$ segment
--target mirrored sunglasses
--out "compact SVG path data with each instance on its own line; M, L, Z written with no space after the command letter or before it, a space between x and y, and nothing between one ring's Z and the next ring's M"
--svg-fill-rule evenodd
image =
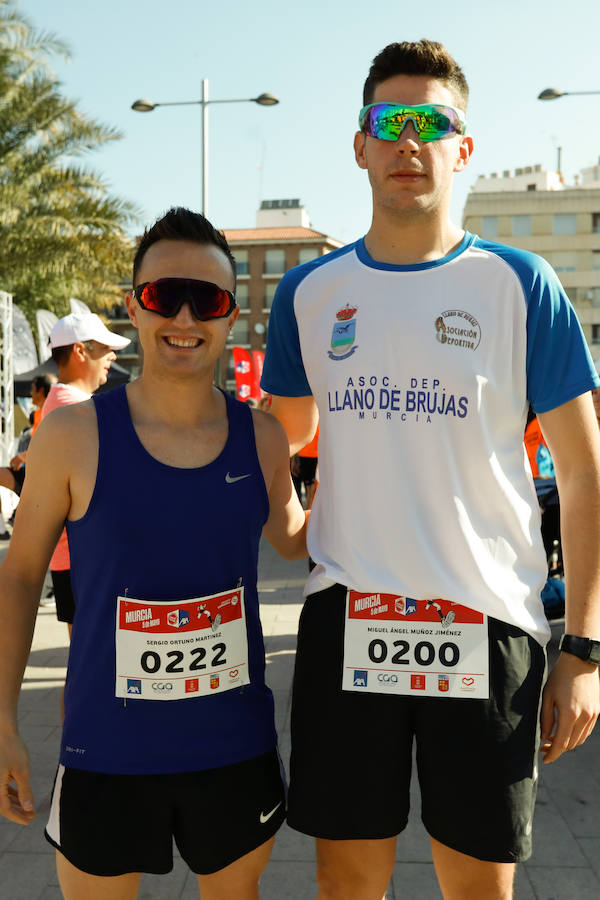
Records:
M412 123L421 141L428 142L440 140L456 134L460 135L465 133L466 129L465 115L463 111L450 106L431 104L408 106L398 103L379 102L370 104L362 108L359 114L359 128L364 134L381 140L396 141L407 123Z
M183 278L163 278L152 282L141 283L133 291L133 295L143 309L154 312L161 316L169 318L177 315L184 303L188 302L194 316L201 321L228 317L236 307L235 294L212 283L199 280Z

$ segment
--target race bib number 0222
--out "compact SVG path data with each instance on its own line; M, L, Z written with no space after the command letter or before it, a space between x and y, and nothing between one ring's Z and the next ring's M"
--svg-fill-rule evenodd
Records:
M346 608L342 689L347 691L370 692L417 696L455 697L465 699L484 699L489 697L489 676L487 616L469 608L443 600L419 600L380 593L364 593L348 590Z
M162 700L188 699L229 690L249 683L247 636L244 603L244 588L240 588L209 596L172 602L145 601L127 597L117 597L116 638L116 697L129 699Z

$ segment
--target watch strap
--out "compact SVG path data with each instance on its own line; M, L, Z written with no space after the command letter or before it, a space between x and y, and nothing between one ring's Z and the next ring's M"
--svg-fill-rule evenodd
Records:
M564 633L559 642L559 650L574 655L583 660L594 664L600 667L600 642L592 639Z

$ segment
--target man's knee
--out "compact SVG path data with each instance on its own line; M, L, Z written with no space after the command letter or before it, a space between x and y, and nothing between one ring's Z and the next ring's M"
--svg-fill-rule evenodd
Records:
M319 900L382 900L392 875L394 863L395 839L371 841L317 841L317 880L319 888Z

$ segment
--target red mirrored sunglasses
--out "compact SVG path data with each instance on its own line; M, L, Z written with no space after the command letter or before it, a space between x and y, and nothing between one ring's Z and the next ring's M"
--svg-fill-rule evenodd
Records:
M236 306L235 295L213 283L194 279L180 278L164 278L151 282L143 283L134 288L133 294L142 308L168 318L176 316L184 303L188 302L194 316L201 321L205 321L229 316Z

